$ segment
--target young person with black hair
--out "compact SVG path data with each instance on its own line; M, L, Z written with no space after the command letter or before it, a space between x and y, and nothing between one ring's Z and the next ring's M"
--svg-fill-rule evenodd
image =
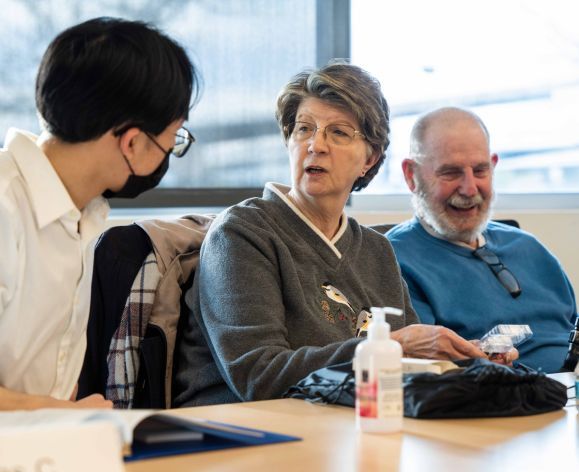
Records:
M169 155L183 156L194 139L182 126L199 91L199 78L183 48L155 28L144 23L110 18L97 18L69 28L56 37L45 52L36 79L36 105L45 131L38 137L24 131L9 129L0 156L0 374L0 409L29 409L41 407L111 407L99 394L76 401L75 389L86 347L85 333L89 310L93 241L102 232L109 207L106 197L133 197L157 185L169 167Z

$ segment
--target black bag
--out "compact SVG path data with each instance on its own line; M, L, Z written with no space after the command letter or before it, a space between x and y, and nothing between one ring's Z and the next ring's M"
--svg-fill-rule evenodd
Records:
M313 372L303 379L296 385L289 388L283 397L289 397L302 399L321 403L336 404L347 406L354 407L355 403L355 384L354 373L352 369L352 362L347 362L326 367Z
M479 417L522 416L554 411L563 408L567 401L567 390L566 386L520 363L514 368L494 363L486 359L471 359L457 363L464 368L449 371L439 375L430 373L410 374L404 377L404 413L405 417L424 418L456 418Z
M497 364L484 359L471 359L457 362L460 368L440 374L426 373L405 374L403 378L404 394L404 416L416 418L458 418L481 417L522 416L552 411L563 408L567 401L567 389L563 384L547 377L542 373L520 364L516 367L509 367ZM288 390L284 396L353 407L355 403L355 384L351 362L332 366L317 370Z

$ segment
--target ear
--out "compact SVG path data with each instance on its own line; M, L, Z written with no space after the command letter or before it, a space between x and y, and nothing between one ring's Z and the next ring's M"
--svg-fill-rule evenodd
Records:
M120 137L120 141L119 145L122 153L129 161L134 157L135 151L136 141L137 137L141 132L140 128L133 127L125 131Z
M494 153L491 156L491 160L493 169L495 168L498 162L499 158L498 154Z
M405 180L410 191L414 192L416 187L414 178L417 164L415 160L407 158L402 161L402 169L404 176Z
M370 153L370 154L367 158L365 164L362 169L362 175L365 175L368 170L370 169L378 162L379 158L379 154L376 150Z

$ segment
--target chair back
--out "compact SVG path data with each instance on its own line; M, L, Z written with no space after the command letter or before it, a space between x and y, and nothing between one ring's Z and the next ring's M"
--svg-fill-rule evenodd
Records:
M173 372L173 358L183 304L183 294L192 283L194 271L198 263L200 246L213 219L211 216L189 215L172 221L148 220L131 225L114 227L103 234L96 246L92 297L87 340L88 345L79 386L79 397L98 392L113 401L115 408L169 408L171 404L171 391ZM131 257L125 257L126 247L132 247Z
M112 227L101 235L95 247L90 311L87 329L87 349L79 380L78 399L94 393L99 393L106 397L106 390L108 374L107 358L113 336L117 330L133 283L147 256L152 250L152 244L144 230L136 224Z
M386 233L398 224L392 223L381 223L379 224L373 224L366 226L382 234ZM518 228L520 228L518 221L514 219L496 219L492 221L501 223Z

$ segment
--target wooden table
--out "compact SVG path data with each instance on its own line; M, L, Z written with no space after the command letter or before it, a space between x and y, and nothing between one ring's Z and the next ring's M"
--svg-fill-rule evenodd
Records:
M578 414L575 405L556 412L526 417L451 420L426 420L404 419L403 432L389 435L374 435L358 433L355 428L354 410L346 407L320 405L292 399L266 401L192 408L179 410L181 414L302 437L304 441L202 453L147 460L126 464L127 472L230 471L358 471L390 470L413 471L515 471L519 472L538 471L558 472L579 471L579 441Z

